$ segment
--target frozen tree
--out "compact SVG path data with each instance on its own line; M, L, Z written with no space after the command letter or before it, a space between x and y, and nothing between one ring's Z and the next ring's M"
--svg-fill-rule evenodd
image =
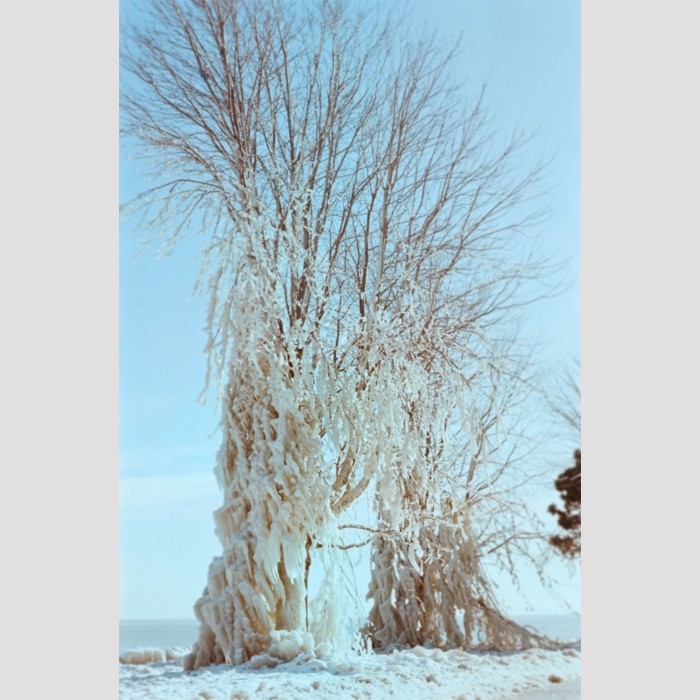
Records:
M520 421L511 419L523 401L523 367L514 378L506 376L504 363L498 368L490 366L472 376L459 393L450 384L449 401L443 391L442 402L458 409L457 430L430 430L415 451L411 469L379 486L377 498L380 505L379 530L373 544L373 564L370 596L374 603L369 616L368 632L376 649L396 644L427 645L446 648L458 646L498 649L550 646L551 642L506 618L500 611L483 564L495 555L506 570L517 576L514 557L523 556L540 568L533 558L533 544L543 551L546 539L538 529L534 516L521 501L512 501L520 481L529 479L518 467L523 440L517 431ZM431 425L448 427L448 421L433 421ZM455 397L463 397L459 407Z
M533 273L518 235L540 215L527 204L538 184L539 168L519 178L514 167L525 140L494 138L481 93L470 101L449 76L454 53L385 21L376 5L325 1L153 0L144 23L126 29L122 59L128 78L122 89L123 133L143 146L156 183L128 206L157 234L166 253L183 234L202 236L203 266L199 284L207 288L208 382L215 382L222 409L222 443L216 473L224 497L214 519L223 554L210 564L207 585L195 608L202 630L186 665L189 669L215 663L276 663L283 633L310 634L318 648L340 651L349 644L338 596L340 530L345 512L374 487L377 521L363 526L375 533L372 622L379 645L411 639L415 611L401 613L403 621L391 628L380 611L394 606L397 586L415 586L414 602L425 595L426 604L444 607L432 614L438 621L421 623L422 638L471 644L472 619L489 626L499 616L478 566L469 564L479 541L471 530L469 509L477 473L486 475L483 456L498 422L487 429L476 414L483 388L494 411L505 396L502 383L509 365L494 349L500 346L500 329L523 300L519 286ZM404 577L400 583L381 573L390 571L396 555L444 586L432 597ZM441 486L456 475L457 456L468 452L481 466L471 471L460 494ZM309 570L323 571L323 581L315 598L309 596ZM472 608L481 600L492 611L482 618ZM444 569L447 549L461 553ZM455 609L462 609L462 627L455 622ZM502 647L507 635L503 626L497 639Z

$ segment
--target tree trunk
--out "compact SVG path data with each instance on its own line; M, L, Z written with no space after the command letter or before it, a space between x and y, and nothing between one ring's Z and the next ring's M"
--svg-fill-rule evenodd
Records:
M304 630L307 626L308 540L323 527L330 512L328 495L311 472L318 471L317 441L313 441L313 427L296 403L288 372L282 361L274 363L260 353L253 361L243 357L229 387L224 423L225 439L219 454L217 476L224 493L224 505L215 512L216 531L223 547L223 554L210 564L207 587L194 608L201 625L199 638L184 665L192 670L213 663L241 664L268 649L272 630Z

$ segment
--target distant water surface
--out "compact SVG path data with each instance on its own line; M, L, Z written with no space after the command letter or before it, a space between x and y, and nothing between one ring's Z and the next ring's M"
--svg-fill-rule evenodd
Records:
M141 620L135 621L123 620L119 626L119 652L144 647L166 649L170 647L192 646L198 637L199 623L195 620ZM559 615L533 615L514 616L515 621L522 625L526 625L547 636L564 641L580 640L580 616L575 614Z
M170 647L192 646L198 637L199 623L195 620L140 620L136 621L122 620L119 624L119 653L132 649L141 648L155 648L166 649Z
M534 628L537 632L556 640L565 641L573 641L581 639L581 620L580 615L575 614L549 615L531 614L526 615L517 615L512 617L518 624Z

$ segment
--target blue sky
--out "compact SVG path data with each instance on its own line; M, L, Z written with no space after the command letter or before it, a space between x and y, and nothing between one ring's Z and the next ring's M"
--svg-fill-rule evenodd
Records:
M142 235L131 222L122 222L120 234L120 615L121 619L192 618L192 606L204 587L209 560L220 552L211 514L221 501L212 471L219 443L218 418L211 400L203 405L195 402L204 382L204 297L191 295L198 266L196 241L184 240L171 256L157 261L152 248L139 255L138 238ZM432 28L445 39L463 34L459 70L475 91L486 82L487 98L497 124L507 132L516 126L536 133L530 149L531 158L553 157L548 183L553 187L553 214L538 231L546 251L557 257L572 256L568 277L577 277L579 237L579 67L580 45L579 2L572 0L422 0L412 3L411 15L417 26ZM543 342L542 355L555 364L579 353L579 292L576 284L566 292L533 308L529 331ZM122 149L120 161L120 201L125 201L148 185L139 175L139 167ZM556 603L543 592L533 592L531 600L538 612L555 611ZM578 610L578 587L574 576L559 593ZM121 9L128 11L139 4L136 0L121 1Z

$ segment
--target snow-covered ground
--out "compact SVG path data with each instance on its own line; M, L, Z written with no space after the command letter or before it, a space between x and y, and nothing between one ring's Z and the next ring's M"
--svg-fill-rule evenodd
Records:
M299 700L309 698L343 700L370 698L377 699L493 700L511 696L531 700L546 698L572 699L580 697L580 651L572 649L557 651L532 650L514 654L476 654L459 650L443 651L418 648L409 650L367 655L349 662L330 662L303 656L275 668L254 670L244 667L215 666L188 673L176 662L120 666L120 700L191 700L198 698L234 700L272 699Z
M213 666L186 674L176 659L185 649L152 649L150 659L165 659L145 664L120 663L120 700L198 700L203 697L212 700L300 700L308 698L342 700L364 699L391 700L495 700L507 697L516 697L522 700L573 700L580 697L580 646L556 651L532 650L515 653L480 653L457 650L443 651L419 647L382 654L368 653L346 661L318 658L313 651L304 651L302 644L301 655L273 668L251 668L255 662L241 667ZM131 659L126 651L121 657L124 662Z

